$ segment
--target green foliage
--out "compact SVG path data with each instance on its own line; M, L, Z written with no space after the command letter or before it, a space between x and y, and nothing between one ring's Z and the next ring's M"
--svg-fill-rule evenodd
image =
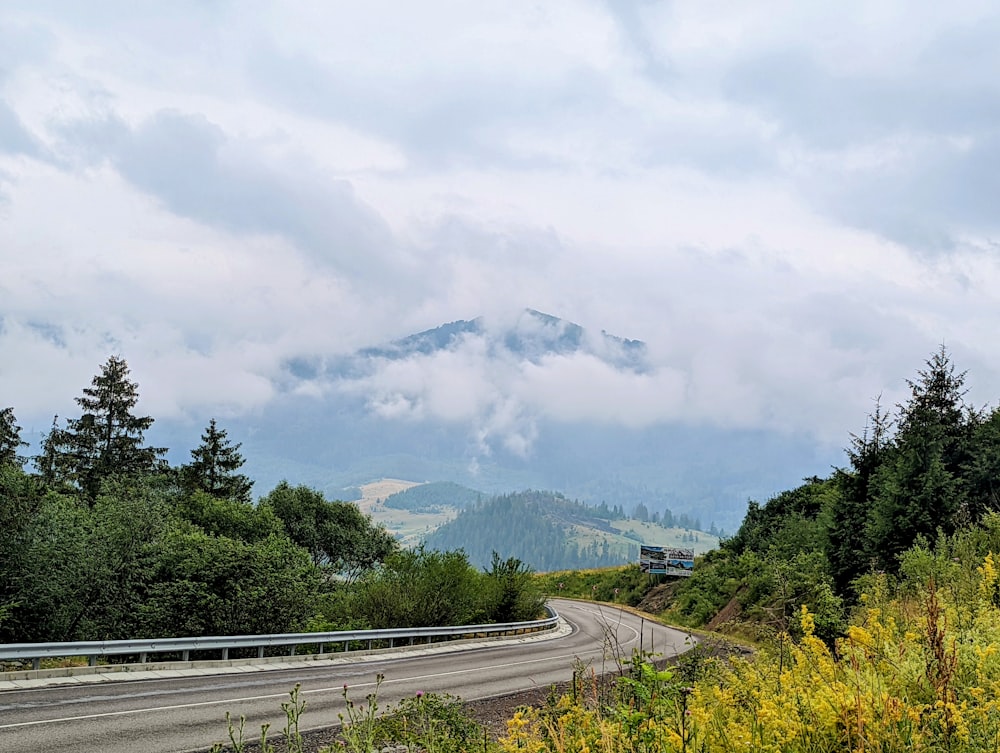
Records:
M345 744L345 748L353 753L373 753L381 748L380 737L377 727L379 713L378 698L378 691L385 677L381 673L376 676L375 690L366 696L366 703L359 708L349 696L348 684L344 685L342 695L346 705L346 714L340 714L341 728L341 735Z
M831 642L844 627L845 615L842 600L834 591L825 558L820 550L803 550L788 558L773 554L762 556L752 550L735 556L722 550L699 560L691 577L679 583L674 602L664 615L667 620L694 627L705 625L728 606L731 610L733 623L719 628L743 634L758 635L762 627L765 633L794 632L797 628L796 616L804 605L814 614L816 635Z
M382 566L369 571L351 588L337 588L323 598L323 618L330 624L357 627L377 626L381 628L472 624L533 620L541 616L544 599L532 576L531 570L514 557L502 561L497 554L491 570L484 572L475 569L462 550L440 551L421 548L397 551L388 558Z
M763 506L751 501L743 523L735 535L724 543L723 547L737 555L746 551L751 551L789 557L801 551L809 551L820 547L824 540L824 521L820 514L829 506L839 493L836 485L832 480L813 477L797 488L776 495Z
M669 618L683 625L696 627L705 625L741 593L751 575L759 572L760 558L756 553L746 552L736 558L728 552L720 551L709 555L697 562L691 577L678 584L676 597L668 612Z
M247 503L251 503L251 490L254 483L246 476L236 472L245 462L239 451L240 443L234 445L228 440L227 431L217 428L216 421L213 417L201 439L201 445L191 451L192 462L179 468L179 475L182 485L188 493L201 492L215 497Z
M327 501L319 491L303 486L292 487L286 482L282 482L261 501L261 506L269 509L282 521L289 536L294 542L308 551L315 564L324 566L352 581L362 572L383 561L398 548L394 538L381 526L377 526L352 503Z
M0 642L24 642L287 632L307 628L384 627L464 622L537 617L541 599L531 584L530 571L515 558L499 561L489 574L476 571L462 552L399 554L395 563L376 572L357 591L350 585L399 550L395 539L351 503L329 501L314 489L282 483L255 506L250 500L250 480L238 473L244 458L212 418L188 464L172 470L159 458L166 450L144 446L143 435L154 419L133 415L139 393L123 358L111 356L77 402L84 414L60 427L57 417L36 460L37 476L25 473L18 451L23 445L11 408L0 410ZM393 587L406 589L409 600L393 605Z
M980 423L973 426L968 457L962 468L964 485L966 492L966 516L974 520L978 520L990 511L1000 510L1000 408L996 408Z
M144 584L155 562L168 520L168 509L159 492L139 479L112 479L107 482L92 506L74 497L51 493L43 499L38 511L23 533L23 553L13 583L19 605L11 617L20 635L38 641L126 638L134 627L134 614L144 595Z
M463 753L474 750L482 750L486 739L483 728L465 713L461 699L451 695L419 692L414 696L405 698L386 710L376 721L374 733L382 750L390 745L403 746L409 751L421 750L436 753Z
M403 699L393 706L381 708L377 697L385 675L377 674L375 682L375 690L367 695L364 702L357 703L350 697L348 685L344 686L342 693L346 712L339 714L341 726L339 743L333 747L320 749L320 753L343 751L350 753L372 753L376 751L402 748L407 751L425 751L429 753L464 753L471 750L482 750L487 753L493 748L483 728L465 712L461 699L450 695L418 692L415 696ZM296 685L290 693L290 700L280 704L286 720L283 732L283 750L287 753L303 753L305 746L300 730L307 705L300 695L300 685ZM270 724L262 724L258 744L252 745L245 738L246 718L241 716L237 725L228 711L225 716L230 749L234 753L246 753L253 748L263 753L276 753L276 748L268 737ZM210 753L223 753L226 749L223 743L214 743Z
M437 482L433 483L421 484L391 495L384 500L384 505L389 508L421 512L437 511L444 507L462 508L481 500L483 495L479 492L452 482Z
M171 530L162 543L161 554L145 599L136 607L139 635L149 637L164 635L230 635L290 632L302 628L315 611L321 576L305 552L283 536L272 536L253 543L207 534L189 525L180 525Z
M112 355L79 398L74 400L85 411L79 418L67 420L64 430L54 426L46 440L40 469L49 483L67 483L80 490L91 500L96 499L103 481L112 476L129 476L149 474L164 466L160 459L167 449L144 446L144 433L154 422L153 418L133 415L133 411L138 401L138 384L129 380L129 368L124 359Z
M918 380L910 381L911 397L900 409L899 430L887 455L873 477L874 503L868 526L869 549L884 569L895 570L898 556L920 536L933 538L938 528L951 533L958 524L960 510L968 518L972 509L981 507L978 501L969 506L962 474L970 462L971 439L982 417L964 405L964 373L957 373L943 347L927 361L927 368L918 372Z
M851 582L865 570L872 557L868 532L874 500L874 478L885 457L889 440L890 421L878 401L862 435L852 435L847 452L851 465L851 471L839 469L833 474L839 493L828 507L825 549L835 587L838 593L847 593Z
M494 551L490 569L486 573L483 592L485 596L487 617L489 621L503 623L536 619L541 614L544 604L544 598L534 582L532 569L514 557L504 560Z
M19 454L19 450L28 444L20 439L21 427L17 425L12 407L0 409L0 467L11 465L22 467L26 459Z
M285 528L283 523L269 506L258 506L236 499L216 497L202 491L195 491L177 499L174 509L178 517L196 525L207 534L253 543L274 536L285 536Z
M588 507L551 492L528 491L487 500L471 499L457 519L429 537L426 548L401 553L392 536L349 503L328 501L316 490L283 482L255 506L249 500L249 481L237 473L243 457L212 419L189 463L171 474L160 459L163 449L146 447L142 437L154 419L133 415L139 395L123 358L111 357L77 403L84 413L61 428L55 420L31 476L19 466L20 430L9 407L0 417L0 640L47 640L220 632L283 631L295 627L427 625L531 618L539 611L539 591L635 604L655 581L633 566L599 573L580 568L613 563L624 553L597 539L578 547L569 537L576 527L612 529L610 519L623 515L620 505ZM1000 547L1000 409L980 413L964 404L964 380L942 347L910 383L911 396L892 418L877 407L865 432L847 450L850 466L749 507L741 528L719 550L699 559L693 577L672 584L671 619L693 626L707 623L725 609L776 631L796 632L795 615L803 605L811 612L815 633L829 643L844 624L844 599L858 583L872 582L874 566L900 578L901 587L932 577L970 599L973 587L964 564ZM406 504L431 504L443 485L427 485ZM568 563L578 569L534 579L525 562L544 570ZM653 520L657 519L637 497L634 509Z
M458 550L448 551L428 550L422 546L414 550L400 550L389 556L382 567L367 573L357 583L352 612L368 623L382 628L475 624L487 621L487 609L482 596L482 574L470 564L464 552Z
M988 553L980 563L966 562L942 574L947 580L918 582L926 573L866 576L870 586L863 596L852 624L832 647L814 635L814 616L805 608L798 614L798 639L782 633L777 640L764 642L752 656L704 662L694 676L661 676L651 665L632 663L618 682L615 694L589 693L574 681L569 694L551 700L544 708L518 710L499 746L505 752L623 751L653 753L738 750L813 753L850 750L972 753L995 749L999 731L995 690L1000 680L1000 611L995 600L1000 584L994 554ZM912 552L918 560L938 559L960 543L958 536L941 538L934 547ZM953 576L974 590L959 602Z
M290 700L280 705L286 719L286 724L282 731L285 753L304 753L305 749L304 740L299 730L301 718L306 708L306 703L300 696L301 684L296 684L289 694ZM231 753L246 753L253 748L259 753L276 753L276 748L268 739L270 723L262 723L258 744L252 745L245 738L246 716L240 716L238 727L233 721L231 714L227 711L225 716ZM210 753L228 753L223 743L216 742L210 749Z
M552 597L563 597L591 599L626 604L636 606L653 584L664 582L665 578L642 573L637 564L608 568L557 571L534 576L538 586L542 592Z
M481 750L488 753L490 746L484 729L464 712L461 699L450 695L418 692L415 696L401 700L394 706L380 710L378 695L384 676L378 673L375 684L375 690L367 695L364 703L356 704L350 696L348 685L344 686L342 695L346 706L346 713L340 715L341 724L340 745L324 749L319 753L329 753L342 749L350 753L371 753L382 750L403 749L407 751L425 751L429 753L465 753L472 750Z
M704 624L726 607L743 620L754 620L778 631L794 628L793 614L804 604L814 615L816 634L829 643L845 623L843 599L852 597L852 589L873 567L894 574L953 577L951 562L939 555L930 556L927 542L968 530L968 524L988 520L998 504L997 478L1000 473L1000 416L997 411L985 416L964 404L964 373L957 373L944 348L934 354L910 384L911 396L893 419L878 406L861 436L853 436L847 452L851 467L837 470L829 479L810 478L802 487L776 495L763 506L753 501L736 536L724 543L720 552L701 561L692 578L679 584L670 615L690 625Z
M602 518L598 509L567 499L559 493L528 490L523 492L498 496L469 505L453 520L443 525L427 537L426 545L441 549L464 548L473 564L483 567L489 567L494 550L505 557L514 557L541 571L577 567L598 567L619 565L626 561L626 556L596 542L586 546L577 546L571 542L567 532L575 525L584 525L591 528L602 522L604 530L610 534L614 532L606 518Z
M0 609L5 617L0 622L0 642L14 642L18 633L20 619L15 611L30 597L29 557L29 545L33 537L34 523L42 506L45 495L44 488L38 479L27 474L18 465L0 465L0 553Z

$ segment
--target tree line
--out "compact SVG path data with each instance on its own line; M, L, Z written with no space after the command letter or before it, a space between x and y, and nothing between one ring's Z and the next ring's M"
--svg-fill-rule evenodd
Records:
M817 632L830 640L843 627L847 612L865 582L875 574L895 577L908 553L978 525L1000 510L1000 408L975 407L967 402L966 372L958 371L943 345L908 382L909 399L889 411L878 400L861 433L850 436L846 466L835 470L827 477L809 477L797 488L780 493L762 505L751 501L739 531L697 564L694 576L680 587L674 613L692 623L708 621L725 603L735 601L744 616L784 629L792 613L805 604L816 616Z
M463 552L402 551L394 537L348 502L327 500L320 491L283 482L255 502L240 448L212 418L187 463L174 467L165 460L167 449L148 445L144 437L155 419L135 414L139 395L125 359L112 355L76 401L81 415L53 423L36 457L28 458L12 406L0 410L0 643L270 633L306 630L506 621L535 618L542 599L533 589L529 569L516 559L494 558L490 568L475 569Z
M426 541L429 545L442 548L462 547L473 563L488 563L494 550L506 552L542 571L616 566L638 559L639 546L612 545L605 536L601 542L575 543L569 535L576 523L600 530L612 536L616 533L603 513L609 510L606 506L591 507L568 499L556 492L528 490L515 493L499 495L467 505L456 517L428 535Z

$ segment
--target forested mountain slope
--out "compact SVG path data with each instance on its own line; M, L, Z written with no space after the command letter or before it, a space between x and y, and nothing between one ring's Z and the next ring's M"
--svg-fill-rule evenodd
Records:
M702 551L715 545L719 539L704 532L668 527L627 517L620 508L609 508L605 505L593 506L569 500L560 493L528 490L477 501L460 512L455 519L445 524L426 537L426 546L443 549L462 548L473 563L486 566L495 550L503 557L516 557L539 571L562 569L605 567L638 561L639 543L667 546L690 546Z

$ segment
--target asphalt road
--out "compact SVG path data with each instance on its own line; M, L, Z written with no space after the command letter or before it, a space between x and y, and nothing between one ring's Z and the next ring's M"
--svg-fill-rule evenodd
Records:
M599 672L616 670L618 657L628 660L635 648L670 657L693 646L690 635L650 622L615 607L554 599L553 604L566 623L558 636L481 644L471 647L448 644L418 655L408 653L291 665L287 668L219 675L204 674L168 679L141 678L86 685L62 685L0 692L0 753L34 751L50 753L120 752L173 753L207 750L214 742L227 740L225 713L246 717L247 739L257 739L261 724L269 722L274 734L286 725L280 704L289 700L289 691L300 682L300 697L308 704L300 726L303 731L337 725L345 712L344 685L355 705L366 703L366 696L375 690L377 673L385 676L377 695L380 708L420 692L448 693L469 701L569 681L575 668L584 664Z

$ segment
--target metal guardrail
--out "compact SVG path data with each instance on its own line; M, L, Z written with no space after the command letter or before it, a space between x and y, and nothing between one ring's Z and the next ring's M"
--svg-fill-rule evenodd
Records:
M258 658L263 658L267 648L287 648L292 656L300 646L317 646L316 654L324 654L326 646L332 647L332 652L346 652L359 642L369 650L377 643L388 643L388 648L400 645L396 641L407 641L404 645L416 645L416 641L422 639L429 643L438 638L451 640L467 638L536 632L554 628L558 622L558 615L553 607L545 606L551 616L540 620L524 622L459 626L343 631L320 633L298 633L238 636L213 636L193 638L174 638L42 643L0 644L0 660L30 662L37 671L43 658L87 657L90 666L95 666L99 658L117 656L137 656L140 664L147 662L150 655L167 654L180 654L182 663L190 661L191 652L220 651L222 660L229 660L229 649L256 649Z

